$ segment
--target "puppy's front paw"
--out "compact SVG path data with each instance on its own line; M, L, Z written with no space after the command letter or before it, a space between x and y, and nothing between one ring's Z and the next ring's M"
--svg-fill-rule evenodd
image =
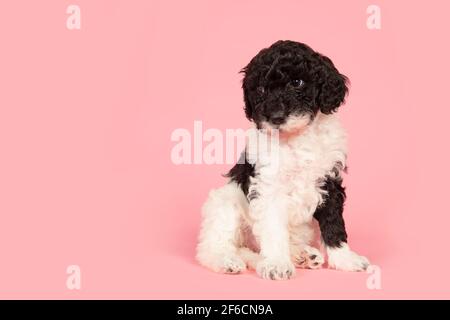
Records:
M324 262L324 259L321 253L318 249L309 246L305 246L305 247L292 255L292 259L296 267L302 268L313 269L320 269Z
M221 259L220 272L230 274L235 274L240 273L246 269L246 265L245 263L240 257L236 256L226 256Z
M369 260L365 257L361 256L350 250L347 244L343 244L338 248L327 248L328 256L328 263L330 267L338 270L347 271L365 271L370 264Z
M256 269L258 275L265 279L276 280L285 280L289 279L294 276L295 272L295 268L293 264L290 260L281 260L271 259L265 258L258 263Z

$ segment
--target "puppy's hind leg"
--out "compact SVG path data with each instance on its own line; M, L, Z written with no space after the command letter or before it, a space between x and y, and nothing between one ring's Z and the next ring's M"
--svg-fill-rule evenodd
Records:
M232 182L222 187L211 191L202 209L203 219L197 247L197 253L196 257L200 264L216 272L229 273L238 273L246 269L246 265L242 258L239 256L238 249L241 245L240 228L241 217L248 204L244 193L236 183Z

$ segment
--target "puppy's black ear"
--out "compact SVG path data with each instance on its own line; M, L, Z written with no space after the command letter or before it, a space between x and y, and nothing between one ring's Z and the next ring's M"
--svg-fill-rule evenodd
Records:
M340 73L335 67L330 59L324 56L321 56L321 69L319 82L318 94L316 100L321 112L325 114L329 114L335 112L339 106L343 104L348 91L348 78Z

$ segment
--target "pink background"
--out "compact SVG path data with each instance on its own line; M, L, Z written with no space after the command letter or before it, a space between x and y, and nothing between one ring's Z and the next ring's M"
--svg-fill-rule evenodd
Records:
M344 5L337 1L177 1L49 0L39 1L7 0L0 3L0 298L280 298L289 299L334 298L450 298L450 259L447 254L450 213L447 207L449 184L449 90L448 1L346 1ZM382 290L369 290L366 286L367 273L347 273L330 270L299 271L295 279L285 282L262 281L253 272L235 276L217 275L195 264L193 256L200 219L200 207L209 189L225 183L221 175L230 165L173 165L170 159L171 133L176 128L188 128L192 133L194 120L202 120L205 128L248 128L244 115L239 71L258 50L281 38L301 41L330 56L342 72L353 82L347 104L340 113L350 136L349 175L345 178L349 197L345 212L351 246L381 268ZM66 267L73 264L81 266L82 286L80 291L66 289ZM368 4L381 6L382 30L368 30L366 24ZM81 30L66 29L67 5L76 3L81 9Z

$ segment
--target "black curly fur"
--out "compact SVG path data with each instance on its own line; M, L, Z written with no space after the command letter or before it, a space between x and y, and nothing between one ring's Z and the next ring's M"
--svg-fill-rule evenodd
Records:
M250 181L250 177L255 177L255 167L247 161L245 152L243 152L240 157L238 162L225 176L230 178L230 180L236 182L242 189L246 196L248 196L248 192ZM254 196L256 195L252 195L252 197Z
M305 44L292 41L280 41L259 52L242 71L244 73L243 86L246 117L258 125L264 120L278 125L284 122L289 115L309 114L313 119L318 111L327 114L334 112L343 103L348 90L346 77L338 72L331 60L327 57L315 51ZM303 85L297 87L293 85L295 80L302 80Z
M314 217L318 222L321 232L321 236L325 244L329 247L339 247L343 242L347 242L347 234L345 228L345 223L343 217L343 213L344 203L346 198L345 189L342 185L342 178L338 176L333 178L328 176L322 188L328 193L324 197L324 203L315 210Z

